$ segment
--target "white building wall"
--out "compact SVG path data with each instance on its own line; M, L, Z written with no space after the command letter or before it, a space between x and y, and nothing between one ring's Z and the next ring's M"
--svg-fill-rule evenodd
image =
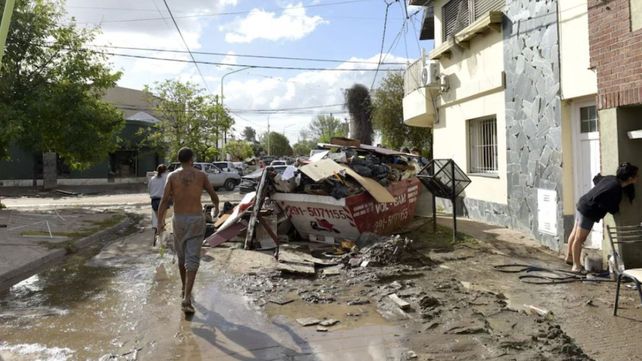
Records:
M597 93L597 83L595 71L589 69L590 64L588 22L587 0L559 0L559 6L558 17L559 25L560 47L561 89L561 95L563 100L580 97Z

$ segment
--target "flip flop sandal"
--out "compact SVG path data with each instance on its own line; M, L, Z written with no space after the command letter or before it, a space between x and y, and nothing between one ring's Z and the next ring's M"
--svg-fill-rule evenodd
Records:
M182 310L185 314L194 314L195 312L195 310L192 305L191 302L187 302L183 301L181 304Z

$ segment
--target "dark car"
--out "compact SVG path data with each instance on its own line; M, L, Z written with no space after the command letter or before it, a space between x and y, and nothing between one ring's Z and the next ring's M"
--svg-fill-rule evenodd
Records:
M283 165L282 166L278 166L266 168L258 169L255 171L242 177L241 182L239 188L239 192L242 194L249 193L257 190L257 187L259 183L264 170L267 169L272 169L280 174L284 172L287 166Z

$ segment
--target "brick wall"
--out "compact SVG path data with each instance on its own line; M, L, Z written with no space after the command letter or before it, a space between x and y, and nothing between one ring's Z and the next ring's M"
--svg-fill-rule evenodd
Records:
M629 0L588 0L589 33L591 66L597 70L598 92L597 101L599 109L611 108L628 105L642 104L642 29L631 32L631 18Z

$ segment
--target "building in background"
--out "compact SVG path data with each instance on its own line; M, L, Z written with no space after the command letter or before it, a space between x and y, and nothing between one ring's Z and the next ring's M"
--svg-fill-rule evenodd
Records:
M144 145L141 130L147 129L158 122L151 109L147 97L143 91L120 87L116 87L108 90L103 99L117 108L121 111L126 122L120 136L119 148L103 161L85 170L71 170L63 160L53 154L44 157L40 154L34 154L14 144L10 149L11 158L7 160L0 160L0 168L3 169L0 181L0 186L32 186L35 180L38 185L42 185L44 169L43 159L51 158L51 165L55 164L57 178L56 183L62 185L79 185L121 183L137 183L145 180L146 172L154 170L163 160L159 150Z

